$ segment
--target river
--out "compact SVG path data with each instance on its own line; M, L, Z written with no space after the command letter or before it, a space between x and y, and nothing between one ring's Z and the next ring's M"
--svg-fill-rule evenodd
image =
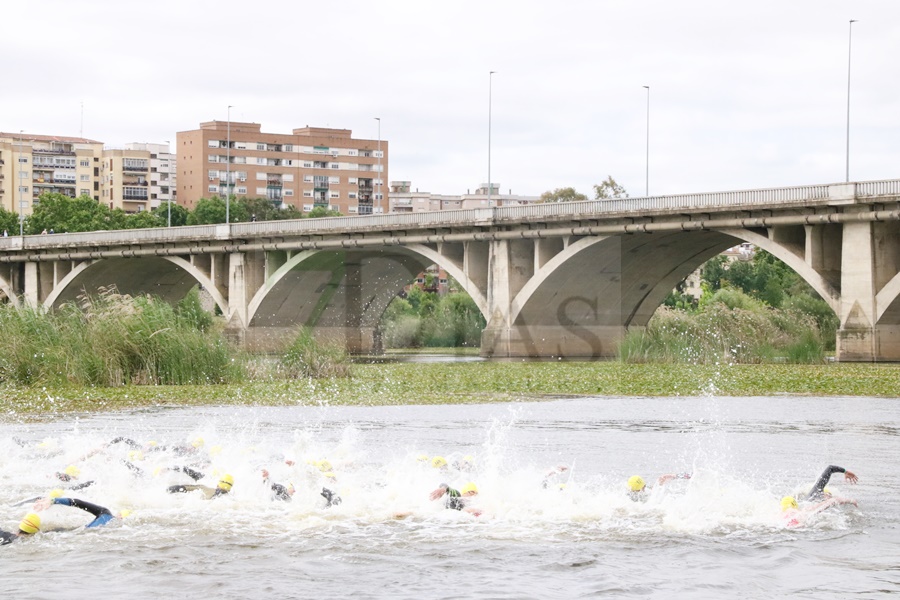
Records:
M104 528L83 529L91 516L75 508L56 505L41 513L45 529L72 528L61 532L46 531L0 547L3 595L10 598L173 597L262 598L873 598L900 593L900 405L896 399L784 397L727 398L709 397L560 399L529 403L393 407L189 408L172 407L60 417L49 415L37 423L21 423L7 415L0 427L0 529L13 530L30 507L18 501L93 479L95 485L65 494L133 513ZM851 486L837 473L829 485L830 492L859 501L811 516L800 527L786 528L778 500L810 485L829 463L843 466L859 475L859 485ZM204 472L211 487L227 472L236 481L230 494L209 501L198 492L169 495L167 486L194 481L170 467L191 465ZM479 518L427 498L442 480L455 488L474 481L480 492L469 505L484 511ZM652 483L663 473L692 473L654 489L646 502L634 502L625 494L626 480L635 473ZM295 484L292 502L274 500L260 473L265 467L275 482ZM456 464L470 455L473 469L440 472L429 464L437 454ZM187 458L147 445L200 444L195 456ZM79 478L63 485L52 474L77 465ZM344 502L329 508L320 493L324 485L339 494ZM145 447L137 452L123 443L103 447L117 436L127 436ZM306 462L328 460L321 469ZM568 469L544 478L556 466Z

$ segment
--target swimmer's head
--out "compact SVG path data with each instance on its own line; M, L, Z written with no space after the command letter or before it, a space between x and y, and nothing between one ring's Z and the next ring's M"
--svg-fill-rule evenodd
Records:
M460 490L460 494L463 496L473 496L478 494L478 488L474 482L467 482Z
M76 479L80 476L80 470L77 466L73 465L69 465L64 469L64 474L71 478Z
M645 489L646 485L644 481L641 476L636 475L632 475L628 480L628 486L630 491L635 492L639 492Z
M425 454L421 454L417 457L417 461L420 462L425 463L429 462L429 458L430 457Z
M321 472L327 472L332 471L332 464L327 460L322 460L317 462L316 465Z
M124 519L131 515L132 511L127 509L123 509L119 514L118 516L120 519Z
M293 483L289 482L287 486L287 493L292 496L295 494L295 487Z
M25 515L19 525L19 532L25 534L32 534L36 533L40 530L41 524L40 516L33 512Z
M796 500L793 496L786 496L781 499L781 507L782 511L786 511L789 509L798 509L798 504Z
M192 445L195 448L200 448L205 444L205 440L201 437L198 437L193 440Z
M332 480L336 480L336 476L334 472L328 471L321 474L326 478Z
M52 498L53 499L58 498L63 496L63 490L60 488L54 488L48 493L48 497Z
M216 487L224 492L230 492L233 486L234 478L230 474L225 474L219 481Z
M128 452L128 457L129 461L134 462L143 460L144 458L143 452L139 450L132 450Z
M448 463L447 463L446 459L440 456L434 456L431 461L431 466L440 469L446 467Z
M823 494L827 497L832 497L833 495L832 491L827 487L826 486L823 490Z

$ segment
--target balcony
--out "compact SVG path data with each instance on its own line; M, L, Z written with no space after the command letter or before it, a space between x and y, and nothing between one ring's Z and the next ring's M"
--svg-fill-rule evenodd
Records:
M374 186L370 185L364 185L360 184L359 189L360 193L373 193L374 191Z
M141 201L147 201L148 199L147 195L142 195L130 193L125 192L122 196L124 200Z
M126 172L148 172L148 166L122 166L122 170Z
M75 156L76 154L74 151L62 149L45 149L33 148L31 153L35 154L62 155Z
M147 181L131 181L127 179L122 180L122 185L129 186L140 186L144 187L149 185Z
M279 179L269 178L271 179L267 179L267 186L272 187L282 187L283 183L283 180Z

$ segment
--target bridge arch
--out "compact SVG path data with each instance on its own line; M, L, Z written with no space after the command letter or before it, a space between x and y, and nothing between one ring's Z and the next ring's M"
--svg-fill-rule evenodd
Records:
M900 323L900 273L897 273L876 295L876 322L886 321L890 324L896 324Z
M183 258L177 257L154 257L150 258L125 258L101 259L79 263L57 283L41 304L46 308L53 308L65 302L73 302L82 291L96 291L103 287L114 287L121 293L135 296L146 294L158 296L169 302L173 303L184 297L193 285L199 283L208 292L224 314L227 309L225 298L205 273ZM135 269L134 264L139 264L141 268Z

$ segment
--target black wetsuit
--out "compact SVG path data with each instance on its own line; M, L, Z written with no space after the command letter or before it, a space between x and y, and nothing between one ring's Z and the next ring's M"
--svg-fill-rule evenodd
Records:
M332 490L323 487L321 494L327 501L327 507L335 506L336 505L340 505L342 501L341 497L335 494Z
M75 507L86 511L95 516L94 520L86 525L87 528L101 526L106 524L112 520L114 516L109 509L83 500L72 498L63 498L53 498L53 504Z
M461 510L465 507L466 501L461 495L459 491L450 487L446 484L441 484L441 487L446 489L447 498L445 502L445 508L462 511Z
M185 493L198 490L203 492L208 498L214 498L228 493L229 492L218 487L214 488L208 486L189 484L191 485L174 485L167 488L167 493Z
M812 501L822 500L824 497L824 489L827 485L831 477L834 473L845 473L846 469L842 467L831 465L826 468L814 485L807 497L807 500Z
M290 502L292 499L288 487L277 483L271 483L270 488L275 495L275 499Z
M18 535L7 531L0 530L0 546L12 543L14 541L19 537Z

